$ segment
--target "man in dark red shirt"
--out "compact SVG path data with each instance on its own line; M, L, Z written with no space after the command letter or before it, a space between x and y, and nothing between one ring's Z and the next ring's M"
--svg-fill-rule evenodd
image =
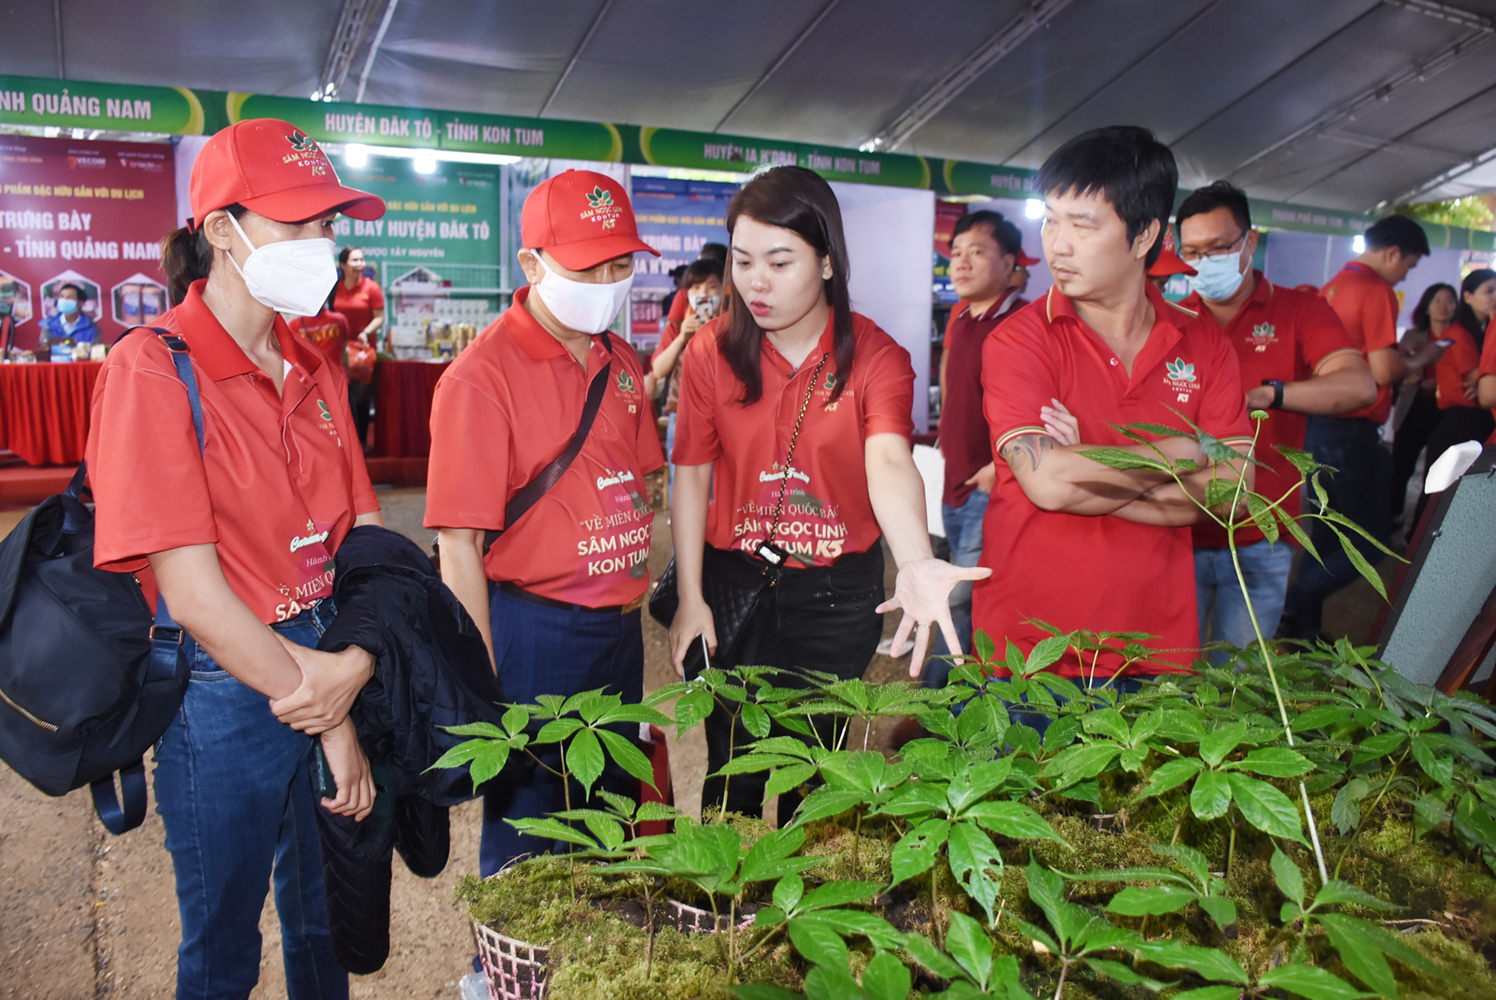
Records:
M999 213L983 210L960 217L953 229L949 275L960 300L946 329L939 373L941 408L938 444L945 460L942 502L942 519L954 566L976 566L982 550L982 525L995 477L991 439L982 410L982 347L988 335L1007 317L1027 304L1010 281L1015 267L1039 263L1022 252L1022 233ZM952 618L966 653L971 651L971 582L958 583L950 599ZM927 663L923 676L926 687L944 686L951 664L937 660ZM948 653L942 636L936 636L933 654Z
M1256 492L1281 503L1285 514L1299 514L1299 474L1275 447L1304 448L1306 414L1335 415L1367 405L1376 399L1376 386L1369 368L1335 312L1318 295L1275 286L1250 265L1258 243L1245 192L1225 180L1192 191L1176 211L1182 261L1190 266L1192 294L1181 303L1224 332L1238 356L1248 409L1268 411L1255 445ZM1257 635L1242 590L1243 581L1264 639L1274 636L1283 606L1293 557L1288 535L1273 544L1250 524L1235 531L1236 558L1234 562L1226 530L1211 520L1194 525L1195 566L1201 641L1224 641L1243 649L1253 643ZM1214 653L1211 659L1224 663L1225 653Z
M1391 536L1391 513L1385 499L1390 490L1392 458L1381 438L1381 426L1391 414L1392 389L1407 373L1409 360L1398 344L1396 321L1400 308L1394 289L1430 250L1426 235L1417 221L1393 214L1374 223L1364 234L1366 249L1319 291L1339 317L1366 360L1378 386L1376 401L1372 405L1333 417L1317 416L1308 419L1305 448L1320 462L1338 470L1335 475L1322 477L1332 509L1344 514L1384 545ZM1304 560L1287 596L1279 634L1309 640L1321 632L1323 600L1360 576L1335 534L1318 522L1310 537L1324 561ZM1443 348L1431 343L1415 357L1420 364L1434 361ZM1361 554L1374 564L1382 553L1367 542L1358 543Z
M1099 444L1153 457L1152 449L1128 441L1114 425L1141 422L1180 426L1183 417L1240 452L1250 445L1250 429L1235 353L1220 332L1200 323L1193 313L1167 302L1145 278L1162 247L1161 230L1173 205L1178 172L1171 152L1144 128L1110 127L1084 133L1063 145L1042 165L1038 190L1045 196L1044 255L1056 287L1002 324L984 343L984 407L998 457L996 485L984 526L982 564L995 571L974 588L974 624L1004 649L1006 639L1027 651L1046 635L1034 618L1067 630L1141 631L1152 635L1153 662L1127 666L1132 675L1185 669L1198 643L1190 527L1204 515L1194 501L1214 474L1234 480L1245 463L1217 464L1204 457L1194 438L1164 437L1154 444L1171 459L1198 462L1199 469L1182 477L1189 496L1164 472L1112 469L1081 454ZM1120 652L1081 659L1072 647L1052 669L1064 675L1105 684L1126 666Z

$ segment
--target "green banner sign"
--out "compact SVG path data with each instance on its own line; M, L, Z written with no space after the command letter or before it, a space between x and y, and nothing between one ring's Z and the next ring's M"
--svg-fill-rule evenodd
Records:
M224 125L215 100L210 122L199 93L183 88L97 83L0 75L0 122L11 124L177 134L200 134L216 131ZM210 92L202 92L211 97L221 96Z
M547 119L543 120L386 106L312 101L294 98L244 94L229 94L229 121L272 116L292 122L317 141L449 150L489 154L615 162L622 160L622 140L616 127L610 124Z
M386 201L387 211L380 220L364 221L344 218L337 221L339 244L362 247L369 264L409 262L412 266L423 264L439 270L443 264L474 264L495 265L500 262L500 202L499 167L491 165L441 162L432 174L416 174L409 159L374 158L366 169L340 168L340 176L347 184L378 195Z

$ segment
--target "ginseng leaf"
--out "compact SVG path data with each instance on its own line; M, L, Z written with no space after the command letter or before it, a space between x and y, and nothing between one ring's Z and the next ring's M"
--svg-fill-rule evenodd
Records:
M1144 470L1168 473L1171 469L1165 462L1118 448L1104 448L1083 449L1079 454L1099 463L1114 469L1129 471L1136 470Z

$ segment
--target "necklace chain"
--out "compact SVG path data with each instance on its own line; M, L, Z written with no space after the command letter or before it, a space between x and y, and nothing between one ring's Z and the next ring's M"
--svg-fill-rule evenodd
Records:
M774 545L781 516L791 469L791 465L802 423L813 395L821 372L830 355L823 353L810 379L806 394L801 405L788 447L784 471L778 496L774 518L765 544Z

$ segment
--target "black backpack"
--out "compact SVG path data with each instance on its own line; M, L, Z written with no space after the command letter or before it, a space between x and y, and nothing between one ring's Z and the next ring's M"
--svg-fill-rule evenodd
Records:
M41 791L55 797L89 784L97 813L110 832L118 835L142 823L147 802L143 755L167 729L182 703L191 669L181 651L185 635L159 599L154 617L133 575L94 568L94 514L79 498L87 467L81 463L66 492L47 498L24 518L0 544L0 759ZM204 443L202 410L185 340L162 329L140 327L158 335L171 352L175 367L187 390L200 449ZM116 799L114 773L120 772L121 797Z

